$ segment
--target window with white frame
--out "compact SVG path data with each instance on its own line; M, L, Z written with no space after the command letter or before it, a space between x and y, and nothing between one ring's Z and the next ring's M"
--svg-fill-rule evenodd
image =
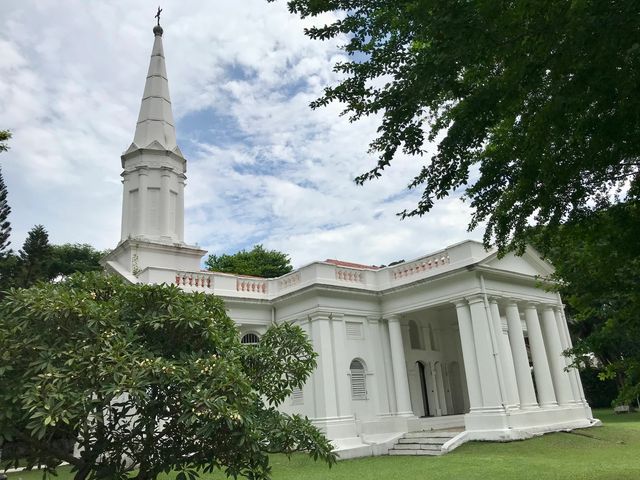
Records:
M350 376L352 400L367 400L366 377L366 368L363 361L359 359L355 359L351 361L350 368Z

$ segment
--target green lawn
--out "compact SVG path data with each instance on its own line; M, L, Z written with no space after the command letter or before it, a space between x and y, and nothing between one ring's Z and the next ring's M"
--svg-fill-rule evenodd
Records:
M321 479L336 480L349 479L366 480L370 479L399 480L423 479L432 480L462 478L466 480L487 479L549 480L553 479L590 480L640 480L640 413L613 415L610 410L599 410L594 413L604 422L604 427L581 430L570 433L555 433L524 441L500 444L496 443L473 442L464 445L450 454L440 457L376 457L342 461L329 470L324 464L316 464L303 455L295 455L290 460L283 456L272 456L274 480ZM30 480L43 478L39 472L9 474L9 480ZM62 468L58 478L64 480L71 478ZM219 475L214 478L224 478ZM215 477L201 477L207 479Z

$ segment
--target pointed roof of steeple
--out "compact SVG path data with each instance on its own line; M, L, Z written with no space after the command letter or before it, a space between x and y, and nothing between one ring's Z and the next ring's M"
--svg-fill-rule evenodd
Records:
M169 91L162 40L163 28L158 23L153 30L155 37L141 105L133 142L125 154L141 148L163 150L169 150L183 157L181 152L177 145L176 135Z

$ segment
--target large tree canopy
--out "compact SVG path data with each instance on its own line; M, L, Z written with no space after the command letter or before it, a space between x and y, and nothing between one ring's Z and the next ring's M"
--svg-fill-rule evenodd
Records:
M249 251L243 250L231 255L224 254L219 256L213 254L208 257L205 263L209 270L221 272L255 276L269 278L278 277L290 272L292 268L288 254L274 250L266 250L261 244L257 244Z
M333 101L342 101L352 121L374 113L382 116L377 138L371 142L371 152L380 155L376 166L356 179L359 184L380 176L399 150L420 157L427 153L427 140L438 142L437 152L418 170L409 187L424 189L417 207L400 213L404 216L428 213L435 201L462 187L474 210L470 228L486 220L485 241L503 248L522 247L529 224L554 225L580 215L583 211L608 205L617 189L638 182L640 134L640 3L636 0L544 0L509 2L500 1L384 0L288 0L289 10L305 18L336 11L341 19L330 24L311 27L305 31L312 39L344 38L350 59L334 66L346 76L340 84L326 88L324 96L311 105L316 108Z
M71 463L78 479L91 478L126 479L134 471L138 480L155 479L160 472L179 470L178 479L195 478L199 471L209 472L219 469L231 476L243 475L251 479L268 479L270 473L268 452L304 450L331 463L335 460L331 445L307 419L283 414L275 409L294 389L302 385L315 366L315 354L301 328L287 324L273 325L263 336L259 345L241 345L237 328L226 312L221 300L211 295L183 293L177 287L129 285L116 278L96 274L74 275L59 283L41 283L31 288L11 291L0 305L0 440L18 440L28 446L28 465L42 464L52 467L62 460ZM79 448L70 451L75 442Z

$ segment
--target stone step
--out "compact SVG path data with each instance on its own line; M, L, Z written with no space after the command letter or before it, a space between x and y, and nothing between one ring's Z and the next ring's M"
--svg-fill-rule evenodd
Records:
M407 450L428 450L437 452L441 451L441 445L424 444L414 443L397 443L392 449Z
M399 439L398 443L402 444L404 443L408 444L413 443L439 445L443 444L450 439L448 438L441 438L419 437L412 437L408 438L404 437Z
M406 433L389 451L389 455L422 455L437 456L443 454L442 447L446 442L460 433L459 431L443 430L433 430L431 431L419 431Z
M409 432L404 435L404 439L405 438L427 437L432 438L448 438L446 439L452 438L461 432L455 431L434 430L432 431L423 431Z
M389 451L389 455L410 455L433 456L437 456L442 455L442 452L429 450L417 449L412 450L406 449L398 449L400 450L391 449Z

